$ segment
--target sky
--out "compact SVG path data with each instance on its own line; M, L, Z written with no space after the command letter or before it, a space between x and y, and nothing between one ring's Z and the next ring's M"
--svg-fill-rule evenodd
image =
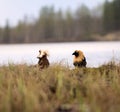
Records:
M54 6L55 10L57 10L61 8L63 10L65 10L69 8L72 10L74 10L79 6L83 4L84 4L90 8L91 9L98 5L99 4L103 3L106 0L0 0L0 26L4 26L6 22L6 20L9 20L10 25L13 26L17 24L19 20L23 20L23 19L26 14L28 17L34 18L32 19L37 18L38 14L39 14L40 10L43 6Z

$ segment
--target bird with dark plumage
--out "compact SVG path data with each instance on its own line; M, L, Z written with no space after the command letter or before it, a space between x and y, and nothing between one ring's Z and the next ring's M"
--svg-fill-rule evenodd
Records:
M43 69L49 67L50 64L48 58L47 60L48 52L44 50L39 50L39 55L36 57L39 59L38 64L39 69Z
M86 59L82 51L80 50L75 50L73 54L71 55L74 55L73 65L76 67L86 67L87 61L86 63Z

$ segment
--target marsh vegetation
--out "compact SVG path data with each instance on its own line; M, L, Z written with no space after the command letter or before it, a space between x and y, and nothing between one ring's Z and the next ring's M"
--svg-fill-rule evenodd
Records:
M119 112L120 110L120 97L119 99L120 93L120 63L110 62L109 63L101 66L97 68L88 68L72 69L71 70L69 66L63 66L62 64L58 63L53 64L48 68L40 71L37 67L29 66L26 64L17 65L13 64L9 64L8 66L4 66L4 65L0 67L0 111L3 112Z

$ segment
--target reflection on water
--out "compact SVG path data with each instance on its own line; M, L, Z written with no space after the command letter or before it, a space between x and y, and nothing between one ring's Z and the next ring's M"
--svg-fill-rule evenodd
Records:
M74 50L79 49L83 51L86 57L87 61L87 66L92 67L96 67L109 61L113 58L117 59L115 60L120 60L120 42L79 42L75 43L54 43L46 44L48 43L42 44L23 44L5 45L0 45L0 65L11 63L21 63L36 64L38 60L36 57L37 57L38 53L39 50L42 49L48 50L50 55L49 57L50 63L59 62L63 61L62 62L71 66L73 66L72 63L73 59L73 55L72 54Z

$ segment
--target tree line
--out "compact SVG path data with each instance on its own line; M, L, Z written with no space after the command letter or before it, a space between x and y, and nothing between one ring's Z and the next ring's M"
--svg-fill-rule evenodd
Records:
M120 0L114 0L111 2L110 2L107 0L105 2L104 10L103 19L104 30L107 32L119 31L120 29L120 12L119 14L120 8Z
M77 10L73 11L69 9L65 11L60 10L56 11L55 10L53 6L49 7L46 6L41 9L39 13L39 17L38 18L31 21L29 21L29 19L26 15L22 21L19 21L17 25L13 27L11 27L8 20L7 19L6 24L4 28L0 27L0 43L31 43L50 42L57 42L80 41L94 41L99 39L95 37L94 38L94 34L99 34L103 35L103 34L118 30L120 29L120 12L119 14L120 6L120 1L118 0L114 0L110 2L106 0L104 5L101 5L96 8L92 10L90 10L87 6L83 5L77 8Z

